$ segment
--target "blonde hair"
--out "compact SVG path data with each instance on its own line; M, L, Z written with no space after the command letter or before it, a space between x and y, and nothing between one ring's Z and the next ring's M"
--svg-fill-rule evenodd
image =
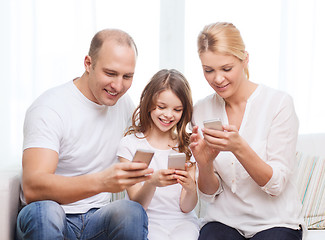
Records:
M178 151L186 154L188 161L191 156L191 152L189 148L190 138L190 134L186 130L187 124L191 121L193 110L193 105L190 85L182 73L174 69L166 70L168 69L162 69L156 73L145 87L141 95L139 104L132 116L132 125L125 135L131 134L142 133L148 132L153 124L150 113L156 108L157 99L160 93L166 90L170 90L179 98L182 103L183 108L183 112L180 120L172 131L174 132L178 143Z
M197 42L199 55L207 51L210 51L217 54L231 55L234 56L240 60L243 61L247 58L247 53L245 49L245 45L239 31L232 23L222 22L217 22L205 26L198 36L198 40ZM245 72L248 80L249 78L249 73L248 68L245 68Z

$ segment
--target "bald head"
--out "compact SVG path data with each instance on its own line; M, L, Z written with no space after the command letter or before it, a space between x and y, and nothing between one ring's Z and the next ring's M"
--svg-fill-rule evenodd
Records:
M97 58L98 58L98 54L102 46L105 41L113 41L119 45L124 46L128 46L135 49L134 50L137 56L138 55L137 48L135 43L131 36L127 33L121 30L117 29L104 29L104 30L97 32L92 39L88 55L91 57L93 63L93 67L95 66Z

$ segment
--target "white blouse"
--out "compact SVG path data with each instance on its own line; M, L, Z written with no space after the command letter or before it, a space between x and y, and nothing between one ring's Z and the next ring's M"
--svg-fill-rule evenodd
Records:
M256 233L272 227L285 227L299 230L299 225L305 226L301 213L301 205L296 188L291 180L295 169L295 155L298 127L298 120L295 112L292 98L283 92L269 88L260 84L248 100L239 133L262 160L271 166L273 170L273 175L267 184L261 187L254 181L236 158L232 152L220 152L214 161L214 169L220 181L220 186L216 193L212 195L200 193L202 199L208 202L206 212L205 221L218 221L237 229L245 237L251 237ZM221 117L223 124L229 124L225 108L225 101L215 93L198 102L194 107L192 126L198 125L202 129L204 120Z

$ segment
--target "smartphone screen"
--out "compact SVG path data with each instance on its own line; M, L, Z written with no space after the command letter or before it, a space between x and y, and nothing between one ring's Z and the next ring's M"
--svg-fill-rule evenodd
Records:
M143 162L147 164L149 166L150 163L153 157L154 153L153 151L147 150L138 149L135 154L132 161L135 162Z
M217 130L223 131L223 129L221 119L211 119L213 120L209 120L203 121L204 127L205 128Z
M186 157L185 153L177 153L175 154L170 154L168 157L168 168L171 169L185 170L185 167Z

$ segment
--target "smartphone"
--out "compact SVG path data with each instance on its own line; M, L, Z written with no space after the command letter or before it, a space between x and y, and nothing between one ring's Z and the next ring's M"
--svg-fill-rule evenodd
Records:
M168 157L168 169L174 169L181 170L185 170L185 167L186 157L185 153L176 153L174 154L170 154Z
M203 121L204 127L205 128L217 130L223 131L222 123L221 119L217 118L218 119L207 120Z
M135 162L143 162L147 164L149 166L150 163L153 157L154 153L153 151L149 150L138 149L135 154L132 161Z

